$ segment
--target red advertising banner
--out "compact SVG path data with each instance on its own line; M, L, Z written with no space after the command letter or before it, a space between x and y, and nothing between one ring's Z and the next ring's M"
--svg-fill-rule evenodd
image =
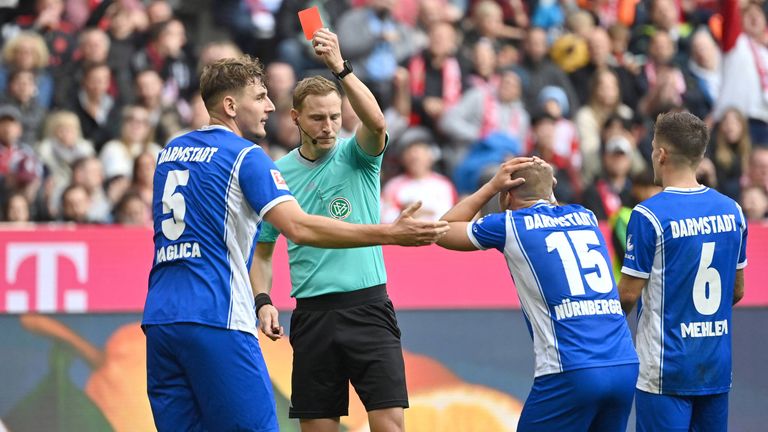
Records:
M75 227L42 225L24 229L0 228L0 313L21 313L30 311L48 313L138 312L142 310L146 294L148 273L152 263L152 234L150 230L119 227ZM387 286L397 308L416 309L463 309L518 308L519 302L502 255L496 251L482 251L467 253L448 251L436 246L416 248L386 247L384 251L389 280ZM768 306L768 275L762 270L768 263L768 225L751 224L748 248L749 265L746 270L746 294L739 306ZM290 309L294 303L288 294L290 283L285 245L281 239L274 258L274 280L273 299L279 308Z

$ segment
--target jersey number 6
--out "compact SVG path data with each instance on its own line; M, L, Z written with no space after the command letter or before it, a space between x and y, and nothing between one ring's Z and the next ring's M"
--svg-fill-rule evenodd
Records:
M186 224L184 220L186 212L186 206L184 198L181 192L176 192L177 186L187 186L189 179L189 170L173 170L168 173L164 187L162 199L163 215L171 213L171 217L162 221L161 226L163 234L166 238L172 241L177 240L185 230Z

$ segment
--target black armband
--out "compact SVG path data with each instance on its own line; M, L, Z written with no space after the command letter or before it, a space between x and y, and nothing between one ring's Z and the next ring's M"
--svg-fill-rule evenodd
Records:
M267 305L271 305L273 304L269 294L265 293L259 293L259 294L255 296L254 301L255 299L255 310L257 315L258 315L259 309L264 306Z

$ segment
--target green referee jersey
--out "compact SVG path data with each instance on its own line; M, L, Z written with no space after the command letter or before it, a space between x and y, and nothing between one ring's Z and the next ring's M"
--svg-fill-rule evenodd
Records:
M305 212L358 224L378 224L380 220L380 172L383 155L373 156L366 154L353 138L338 139L333 149L321 159L310 161L300 155L298 147L276 162L293 195ZM386 283L386 274L381 246L341 249L328 249L297 245L288 239L288 250L292 288L291 297L303 298L332 293L347 292ZM264 221L258 242L274 242L280 233L271 225Z

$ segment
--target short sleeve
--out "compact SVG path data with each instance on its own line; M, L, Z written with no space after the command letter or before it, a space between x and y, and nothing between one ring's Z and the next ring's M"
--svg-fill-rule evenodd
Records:
M649 279L656 251L656 247L658 239L661 234L661 228L656 218L647 208L638 205L633 210L630 216L626 231L626 241L623 265L621 272L628 275L644 279Z
M739 256L736 268L741 270L747 266L747 258L746 254L748 231L748 224L745 218L742 209L737 203L736 205L738 209L741 220L741 240L740 247Z
M290 192L289 188L281 173L269 157L258 147L253 147L246 154L239 169L239 180L241 188L246 200L262 219L267 212L276 205L282 202L294 199Z
M372 156L366 153L359 145L355 136L341 141L338 144L342 152L350 161L354 161L358 167L374 172L378 174L380 172L384 154L389 144L389 137L388 133L385 137L385 147L379 155Z
M467 226L467 234L471 242L479 249L486 250L484 249L494 248L503 252L506 242L506 223L507 213L494 213L481 218Z
M258 239L258 243L275 243L279 235L279 231L271 224L269 222L263 221L261 227Z

